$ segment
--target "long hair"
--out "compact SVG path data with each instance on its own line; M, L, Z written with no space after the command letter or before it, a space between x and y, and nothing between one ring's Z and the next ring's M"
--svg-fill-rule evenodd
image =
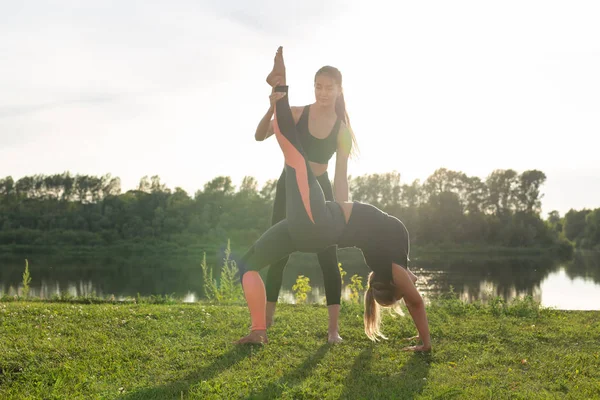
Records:
M364 297L364 326L367 337L373 341L378 341L379 338L388 339L382 333L380 329L381 321L381 307L389 307L400 315L404 315L398 304L398 299L395 298L395 286L390 282L387 283L376 281L374 272L371 272L368 277L368 287Z
M358 144L353 130L351 127L350 120L346 109L346 105L344 97L343 88L342 93L337 97L335 105L335 111L337 116L346 126L350 135L351 143L347 143L350 147L350 156L353 157L359 154ZM315 81L318 76L323 74L330 77L342 88L342 74L336 67L326 65L318 70L315 75Z

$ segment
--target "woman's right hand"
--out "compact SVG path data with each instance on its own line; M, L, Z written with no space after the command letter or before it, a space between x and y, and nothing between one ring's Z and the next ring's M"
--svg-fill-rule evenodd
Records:
M285 93L283 92L274 92L274 91L269 95L271 109L274 109L276 102L285 96Z

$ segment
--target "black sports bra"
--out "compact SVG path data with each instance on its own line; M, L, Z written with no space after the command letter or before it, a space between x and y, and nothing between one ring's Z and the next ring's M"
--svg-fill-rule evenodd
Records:
M299 133L300 142L307 155L308 160L316 163L327 164L337 149L338 137L341 121L338 117L331 132L327 137L322 139L314 137L309 131L308 126L310 106L305 106L302 113L301 117L296 125Z

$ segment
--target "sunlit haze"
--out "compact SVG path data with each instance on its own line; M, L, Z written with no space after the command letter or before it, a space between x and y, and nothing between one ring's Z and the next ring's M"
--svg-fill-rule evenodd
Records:
M169 188L180 186L192 194L215 176L229 175L237 186L245 175L255 176L261 184L280 175L283 159L275 140L255 142L254 129L267 109L270 89L265 82L277 46L283 45L292 105L306 105L314 100L312 83L316 70L327 63L341 69L348 110L360 148L360 157L349 164L350 175L399 171L404 182L426 178L440 166L484 178L495 169L539 169L546 173L542 211L600 207L600 168L597 137L600 132L600 2L539 1L471 2L304 1L291 3L269 0L226 2L9 1L0 2L0 177L11 176L16 180L25 175L62 173L102 175L108 173L121 178L123 191L134 188L142 176L159 175Z

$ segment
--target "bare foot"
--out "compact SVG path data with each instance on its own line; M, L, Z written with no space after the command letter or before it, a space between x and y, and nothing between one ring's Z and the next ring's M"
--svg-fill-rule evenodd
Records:
M408 341L419 340L420 338L420 336L418 335L415 336L403 339L404 341Z
M235 342L235 344L245 344L249 343L260 344L264 344L268 343L267 334L266 335L266 330L255 330L257 331L252 331L246 336Z
M405 351L424 352L430 352L431 350L431 346L419 345L414 345L416 346L411 346L405 347L401 350Z
M339 335L337 332L336 333L328 335L328 343L333 344L337 343L341 343L343 340Z
M339 326L338 321L341 308L341 305L337 304L328 305L328 314L329 318L328 329L328 343L341 343L342 339L339 334Z
M285 67L283 59L283 50L281 45L278 49L274 59L274 65L272 70L267 77L266 80L269 85L273 87L280 85L285 85L286 81L285 71Z

